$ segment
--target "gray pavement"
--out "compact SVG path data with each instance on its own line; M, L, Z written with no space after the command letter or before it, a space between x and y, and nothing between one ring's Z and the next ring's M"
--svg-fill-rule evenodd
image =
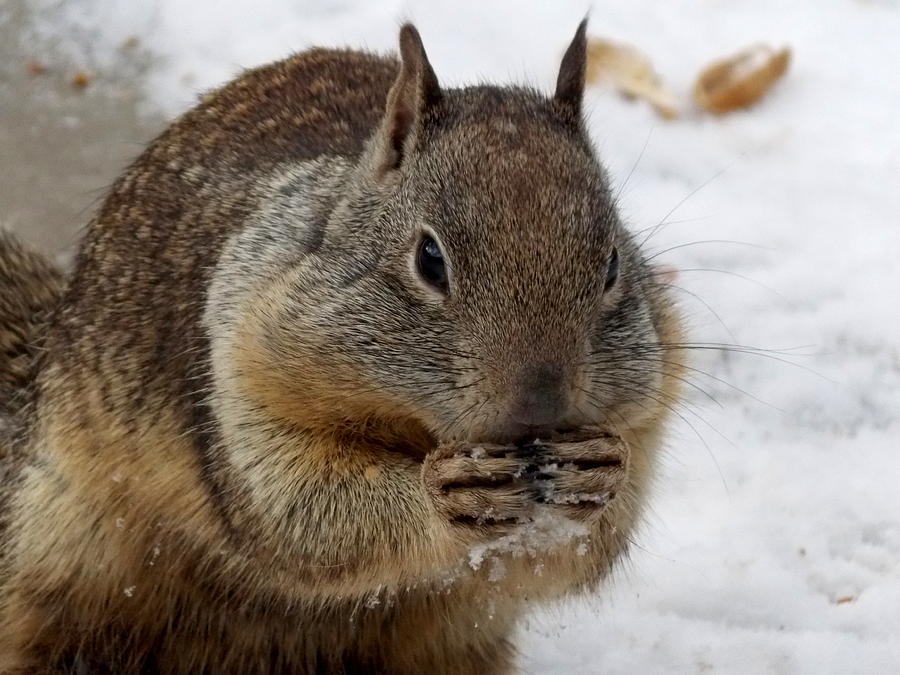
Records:
M72 256L79 234L115 177L165 125L161 118L141 112L139 83L150 61L137 38L122 44L113 63L99 69L88 57L71 57L72 50L60 46L72 36L45 37L37 34L35 11L26 1L0 0L0 223L65 262ZM74 81L82 71L88 75L85 87Z

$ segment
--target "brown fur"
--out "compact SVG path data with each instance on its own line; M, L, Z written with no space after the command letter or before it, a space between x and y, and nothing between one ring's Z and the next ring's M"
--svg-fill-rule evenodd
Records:
M14 405L21 397L21 393L26 387L42 335L39 329L55 306L62 292L63 276L59 269L40 254L17 241L11 234L0 229L0 400L6 405ZM9 415L12 410L4 409L0 415Z
M7 464L11 497L0 572L0 672L286 672L509 673L515 661L510 637L517 618L530 604L595 586L619 559L642 512L668 405L678 397L679 318L619 220L579 118L585 46L583 24L563 62L555 99L512 87L441 90L413 28L401 31L402 62L357 52L316 49L247 73L206 98L155 141L115 184L84 240L61 310L48 327L27 421L30 433ZM554 364L574 402L554 437L532 448L512 437L507 418L527 380L524 369L537 362ZM586 530L518 555L497 551L470 565L471 554L525 528L543 497L531 475L541 463L554 492L575 502L542 505ZM442 300L415 280L408 261L421 227L432 223L452 253L453 294ZM623 259L622 281L606 294L603 271L614 243ZM585 490L603 496L594 503L576 499Z

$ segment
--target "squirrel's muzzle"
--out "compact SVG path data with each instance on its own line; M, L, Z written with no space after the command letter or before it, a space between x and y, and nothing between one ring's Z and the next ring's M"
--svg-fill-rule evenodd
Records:
M497 431L505 440L513 442L529 442L537 438L547 438L563 427L570 412L571 403L567 379L561 369L548 365L527 367L516 381L510 394L507 411Z

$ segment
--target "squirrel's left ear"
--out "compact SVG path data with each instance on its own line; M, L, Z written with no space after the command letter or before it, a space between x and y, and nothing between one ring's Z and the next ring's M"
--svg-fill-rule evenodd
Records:
M407 23L401 27L399 42L401 61L397 77L388 94L385 113L380 132L379 171L386 172L399 168L415 142L416 133L426 112L440 101L442 95L437 78L429 62L419 33L412 24Z
M586 30L588 18L584 18L580 23L573 39L563 57L558 75L554 97L555 101L580 117L585 82L586 62Z

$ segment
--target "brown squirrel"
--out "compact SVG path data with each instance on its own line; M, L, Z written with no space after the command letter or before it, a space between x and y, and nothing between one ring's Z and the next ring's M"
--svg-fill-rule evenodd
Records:
M518 618L535 603L594 588L622 556L643 508L668 409L678 400L680 318L633 237L624 228L582 119L586 39L583 21L563 58L552 98L521 87L441 88L414 27L400 29L400 60L355 51L314 49L247 73L207 97L165 131L117 181L90 226L63 294L53 267L21 255L10 240L0 243L4 303L0 303L3 390L7 433L1 439L0 673L153 673L510 673L516 661L511 635ZM29 312L5 309L28 292L11 279L30 280L44 291Z

